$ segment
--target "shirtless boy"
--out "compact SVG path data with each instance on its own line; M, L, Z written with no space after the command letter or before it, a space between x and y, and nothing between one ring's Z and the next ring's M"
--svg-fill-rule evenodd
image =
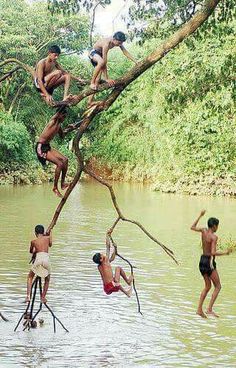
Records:
M37 63L35 72L34 83L36 88L41 95L43 97L47 104L51 104L53 99L52 96L54 89L58 87L64 83L64 94L63 101L68 100L69 97L68 94L70 83L71 78L71 74L65 71L59 64L57 60L61 52L60 48L56 45L51 45L48 50L48 56ZM81 78L72 77L80 82L82 82Z
M216 317L219 317L212 309L221 288L220 279L216 267L215 257L217 256L228 255L233 251L229 249L224 252L216 251L218 237L214 234L218 230L219 220L215 218L208 218L208 228L196 227L201 217L203 217L206 211L204 209L198 217L191 227L191 230L198 232L201 232L203 253L200 259L199 265L199 269L203 277L205 282L205 286L201 293L198 308L196 313L202 317L207 318L206 314L202 311L203 303L211 287L212 282L214 286L214 290L211 297L209 305L206 312L208 315L212 315Z
M131 285L133 280L133 276L132 275L128 278L125 273L123 269L120 267L116 267L115 271L115 275L113 277L113 274L110 262L114 261L115 256L114 252L110 259L105 255L100 253L96 253L93 257L93 261L97 264L98 264L98 269L101 275L102 281L103 279L103 284L104 290L107 295L109 295L114 292L122 291L123 293L129 297L131 296L132 291L132 287L131 287L127 289L123 288L120 284L120 276L123 278L128 285Z
M126 57L135 63L137 62L132 56L125 48L122 43L126 41L126 35L122 32L116 32L112 37L104 38L97 41L94 45L92 49L89 54L89 58L93 66L95 67L90 86L92 90L97 90L98 85L102 74L103 74L106 82L111 86L115 85L115 80L109 79L107 69L107 55L109 50L115 47L120 47L121 50ZM91 96L89 102L91 104L93 96Z
M39 138L35 148L38 159L43 166L45 166L47 161L54 163L56 166L54 181L53 191L58 197L63 197L58 188L58 181L61 174L61 189L63 190L67 188L69 184L65 183L65 179L68 167L68 158L63 155L59 152L50 146L50 142L54 137L57 134L63 138L63 132L60 124L64 121L66 115L65 112L57 112L51 119L44 129Z
M46 297L49 285L50 277L50 262L48 253L49 249L52 245L52 240L51 233L48 235L44 233L44 227L41 225L37 225L35 228L36 239L31 241L30 250L29 250L31 254L36 255L34 262L28 275L27 284L27 291L26 302L30 302L30 297L33 279L35 275L41 277L45 278L44 285L41 297L41 301L45 303L47 302Z

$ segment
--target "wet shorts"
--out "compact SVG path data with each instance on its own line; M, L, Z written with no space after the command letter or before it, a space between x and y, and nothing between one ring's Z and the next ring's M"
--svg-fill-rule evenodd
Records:
M107 295L109 295L114 292L118 292L120 289L120 284L119 286L115 286L113 282L111 282L105 285L104 283L104 290Z
M216 263L214 258L210 256L204 255L202 255L200 259L199 265L199 269L203 277L206 273L209 277L210 276L213 270L216 269Z
M46 157L45 159L42 155L42 153L46 153L51 150L51 147L49 143L43 143L37 142L35 149L36 151L37 157L41 164L44 166L46 165Z
M38 83L38 79L36 78L34 78L34 84L36 89L39 93L43 93L40 88ZM53 87L49 88L48 88L45 86L46 89L49 94L52 95L54 90L54 89ZM43 77L43 84L45 84L45 81Z
M93 66L96 67L97 65L97 63L94 59L93 61L93 57L96 53L97 54L101 57L103 56L101 51L94 49L92 49L89 54L89 58Z

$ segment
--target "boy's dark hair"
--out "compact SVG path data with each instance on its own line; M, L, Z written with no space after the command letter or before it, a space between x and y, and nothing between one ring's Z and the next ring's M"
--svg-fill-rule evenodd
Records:
M35 228L35 233L38 234L44 234L44 226L42 225L37 225Z
M209 218L207 223L209 228L212 228L214 226L218 226L219 224L219 220L217 218L211 217L213 218Z
M126 40L126 36L123 32L117 31L119 32L116 32L113 36L114 39L118 41L125 42Z
M100 257L101 259L101 253L96 253L95 255L94 253L93 260L96 264L101 265Z
M54 53L59 54L61 53L61 50L59 46L55 45L51 45L48 49L49 54L50 53Z

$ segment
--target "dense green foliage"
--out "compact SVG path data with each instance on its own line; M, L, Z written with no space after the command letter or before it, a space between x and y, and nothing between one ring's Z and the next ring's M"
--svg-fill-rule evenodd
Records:
M236 177L235 110L234 68L235 62L234 33L236 25L232 3L228 0L224 0L216 13L198 32L128 87L110 109L95 120L83 139L84 153L98 167L107 167L113 178L154 182L157 189L172 191L178 190L191 192L234 193L233 181ZM51 14L44 1L28 4L23 0L15 0L13 9L11 1L1 0L0 50L1 60L10 57L16 57L32 66L46 54L48 44L57 43L66 51L76 50L79 52L86 49L89 42L88 21L86 17L69 12ZM21 170L30 172L40 167L36 160L33 147L37 137L52 114L35 90L31 79L23 70L1 83L0 90L0 160L1 172ZM137 59L142 59L158 46L178 25L163 23L145 34L142 46L134 45L127 47ZM86 58L74 55L61 55L60 61L64 68L71 71L75 75L89 79L93 69ZM123 74L133 65L118 50L112 50L109 55L109 74L113 79ZM62 141L55 139L54 146L70 157L70 165L73 169L73 155L68 149L71 136ZM78 119L85 106L85 101L81 106L72 108L65 124ZM71 88L71 93L77 93L79 88L74 84ZM173 1L169 0L167 3L173 15ZM147 17L145 13L137 15L140 19ZM55 98L60 98L60 88L55 94ZM11 70L12 66L7 66L3 72ZM29 181L35 181L34 174ZM180 6L185 1L179 1Z
M46 57L48 44L59 44L64 53L59 61L64 68L71 71L74 75L89 78L89 63L79 60L77 53L67 56L65 52L75 50L79 53L85 50L88 44L89 21L84 15L71 15L65 16L58 14L54 16L48 11L46 2L27 3L23 0L10 1L6 0L0 0L0 51L1 61L13 57L33 67L41 58ZM43 101L34 87L31 76L24 71L20 70L0 84L0 140L1 144L0 161L1 172L21 170L23 172L37 167L41 170L34 153L34 144L46 123L52 115L52 111ZM67 123L76 119L81 108L76 108L70 111ZM63 143L62 151L72 158L72 153L68 151L68 142L72 137L68 137ZM5 66L1 70L0 76L15 68L14 64ZM62 95L62 87L55 92L55 98L60 99ZM78 93L78 89L75 83L71 86L71 93ZM56 140L55 145L61 146L62 142Z
M106 114L99 121L95 131L91 137L92 144L90 148L91 156L95 156L107 166L113 168L113 175L118 178L141 180L151 180L157 183L157 188L164 190L187 190L191 192L198 191L198 182L202 182L203 190L221 193L225 184L225 192L233 191L230 178L234 179L236 174L235 111L234 67L236 62L233 31L236 25L235 20L223 20L217 24L212 26L207 25L193 37L183 44L160 63L142 76L125 91L122 96ZM143 56L149 53L160 41L158 37L145 43L142 48ZM123 63L121 58L115 67L119 66L118 74L122 73ZM142 52L139 50L133 50L133 53Z

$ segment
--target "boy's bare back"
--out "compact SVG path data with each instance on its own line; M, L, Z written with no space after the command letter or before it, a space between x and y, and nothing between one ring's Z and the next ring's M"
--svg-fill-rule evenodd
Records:
M212 252L213 246L217 242L218 238L216 235L207 229L205 228L203 228L202 231L202 241L203 255L207 255L211 256Z
M61 124L65 118L66 115L62 113L58 112L51 118L51 119L44 129L39 138L39 142L42 143L49 143L59 131L61 128Z
M104 49L108 49L108 50L113 48L116 46L112 43L113 37L106 37L108 38L103 38L98 40L94 45L93 48L97 50L102 51Z
M38 237L31 241L30 252L33 253L45 252L48 253L49 247L53 246L52 245L51 239L50 236L45 235Z

